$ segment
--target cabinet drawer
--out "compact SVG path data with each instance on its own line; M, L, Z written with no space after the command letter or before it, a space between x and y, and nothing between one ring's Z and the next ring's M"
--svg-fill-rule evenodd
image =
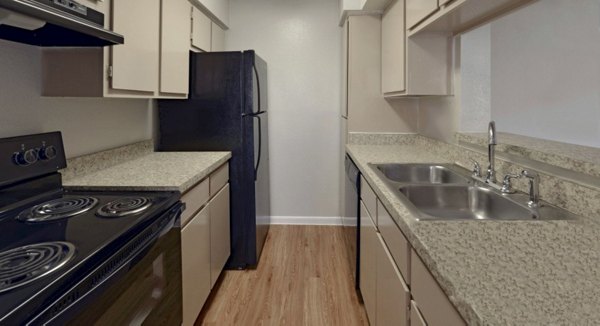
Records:
M415 301L411 301L410 326L415 326L428 326L427 325L419 310Z
M182 213L181 222L182 226L185 226L191 218L198 210L208 202L209 198L209 179L207 178L192 188L182 196L182 202L185 203L186 207L185 211Z
M390 215L379 200L377 200L378 223L380 232L384 241L401 273L406 283L410 285L410 252L411 248L409 243Z
M376 228L378 224L377 217L377 198L375 193L367 182L365 178L361 176L361 196L360 196L366 207Z
M419 310L429 326L462 326L466 325L459 314L454 307L414 250L411 250L411 291L414 298L419 306Z
M228 183L209 203L210 215L210 286L213 287L226 263L230 255L230 191Z
M377 267L377 288L376 292L377 296L376 302L377 318L376 316L377 325L386 325L407 326L409 318L410 292L390 253L387 249L384 241L380 234L377 234L378 240Z
M411 29L438 9L438 0L406 0L406 28Z
M203 306L210 292L210 241L209 208L205 207L193 217L187 225L182 229L181 234L182 272L183 325L185 326L193 325Z
M221 188L228 182L229 178L229 165L227 162L210 175L210 195L211 197L218 193Z

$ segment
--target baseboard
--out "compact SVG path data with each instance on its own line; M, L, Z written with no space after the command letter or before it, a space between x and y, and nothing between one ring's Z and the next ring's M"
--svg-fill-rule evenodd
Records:
M271 224L274 225L342 225L342 221L341 217L335 216L327 216L323 217L319 216L271 216Z

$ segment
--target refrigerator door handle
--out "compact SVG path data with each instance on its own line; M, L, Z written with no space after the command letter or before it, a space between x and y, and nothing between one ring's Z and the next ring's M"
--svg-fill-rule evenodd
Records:
M266 113L266 111L260 111L253 113L248 113L250 114L246 113L242 114L242 117L256 117L262 114Z
M254 172L254 180L257 181L258 173L258 171L260 164L262 153L262 133L261 118L258 113L254 115L251 116L254 118L258 119L258 133L259 131L258 140L258 156Z

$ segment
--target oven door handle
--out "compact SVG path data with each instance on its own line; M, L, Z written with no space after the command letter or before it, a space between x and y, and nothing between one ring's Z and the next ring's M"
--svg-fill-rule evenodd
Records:
M108 288L124 276L143 258L159 239L166 235L171 229L180 227L180 220L181 212L185 209L185 204L179 203L168 212L157 220L159 224L152 236L146 239L119 264L111 271L107 273L102 271L114 263L114 258L118 257L123 251L128 249L127 245L123 247L74 286L51 304L39 314L25 324L28 325L63 325L76 315L80 311L77 307L84 307L102 294ZM102 279L90 288L88 284L94 280L91 280L99 276ZM142 232L131 241L128 244L133 242L144 233ZM52 311L61 306L65 306L57 312ZM82 288L87 289L84 293L80 293ZM169 218L164 216L169 214ZM151 228L156 227L152 224Z

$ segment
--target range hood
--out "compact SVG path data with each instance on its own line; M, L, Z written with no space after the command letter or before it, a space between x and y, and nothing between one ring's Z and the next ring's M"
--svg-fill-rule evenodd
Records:
M0 0L0 39L4 39L17 42L40 46L90 47L99 47L124 43L124 37L104 28L104 14L83 5L73 0Z

